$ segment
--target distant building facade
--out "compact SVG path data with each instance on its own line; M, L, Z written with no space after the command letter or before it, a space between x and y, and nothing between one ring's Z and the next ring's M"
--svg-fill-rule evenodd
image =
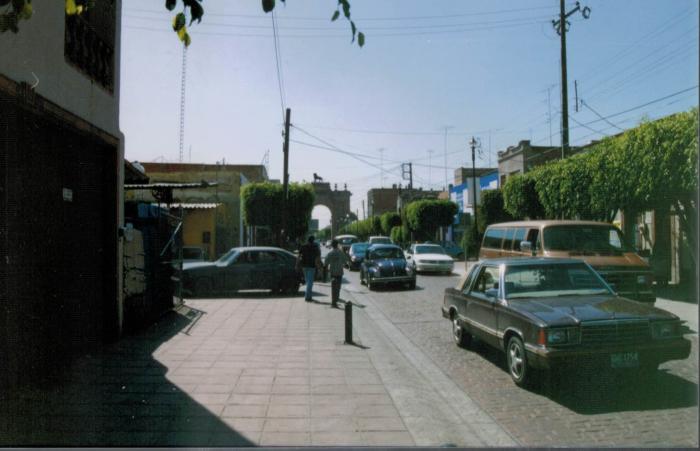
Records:
M522 140L515 146L510 146L504 151L498 151L498 170L500 187L504 184L506 179L512 175L525 173L529 171L533 168L544 164L550 161L558 160L562 158L562 148L550 146L533 146L529 140ZM586 150L586 146L579 147L573 146L567 150L567 156L571 156Z
M376 188L370 189L367 193L367 217L378 216L386 212L392 212L397 210L397 201L402 188L394 184L391 188Z

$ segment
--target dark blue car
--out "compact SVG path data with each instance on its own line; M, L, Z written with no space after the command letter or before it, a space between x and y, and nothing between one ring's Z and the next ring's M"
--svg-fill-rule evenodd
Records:
M415 289L416 285L416 274L412 267L408 265L401 247L394 245L378 244L367 247L364 260L361 265L360 270L360 282L366 285L371 290L379 285L398 284L402 284L407 286L411 289Z

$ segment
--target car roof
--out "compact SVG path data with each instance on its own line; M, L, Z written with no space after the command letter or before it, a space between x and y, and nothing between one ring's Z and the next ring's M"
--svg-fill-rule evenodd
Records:
M286 250L281 248L268 246L250 246L248 247L236 247L231 249L231 250L244 251L281 251L286 253L290 252Z
M489 225L488 228L513 227L534 227L558 225L577 225L600 226L613 226L613 224L603 222L583 220L532 220L528 221L518 221L498 223Z
M345 234L343 235L339 235L335 236L335 239L344 238L356 238L357 240L357 236L349 234Z
M369 247L372 249L384 249L388 248L397 249L401 250L401 249L398 245L390 244L373 244Z
M501 258L485 259L478 262L478 264L498 265L517 266L537 264L565 264L582 263L582 260L570 258L559 258L537 257L518 257L514 258Z

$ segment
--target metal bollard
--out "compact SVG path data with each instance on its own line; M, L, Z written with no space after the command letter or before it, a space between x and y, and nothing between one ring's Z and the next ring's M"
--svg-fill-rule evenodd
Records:
M352 303L348 300L345 304L345 344L353 344L352 331Z

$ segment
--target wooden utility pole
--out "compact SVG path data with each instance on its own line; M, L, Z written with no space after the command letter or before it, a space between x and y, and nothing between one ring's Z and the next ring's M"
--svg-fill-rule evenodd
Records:
M283 195L282 218L282 230L280 236L280 247L284 248L288 238L288 219L289 187L289 175L288 171L289 157L289 135L290 123L291 109L287 107L286 112L284 128L283 159L284 157L283 170Z
M565 10L565 0L560 0L560 5L559 20L553 20L552 23L557 32L560 36L561 46L561 65L562 121L562 138L561 142L562 152L562 159L565 158L569 145L568 105L567 72L566 34L569 24L566 19L573 14L579 11L585 19L588 19L591 11L589 7L581 8L580 4L577 0L575 8L567 13Z

